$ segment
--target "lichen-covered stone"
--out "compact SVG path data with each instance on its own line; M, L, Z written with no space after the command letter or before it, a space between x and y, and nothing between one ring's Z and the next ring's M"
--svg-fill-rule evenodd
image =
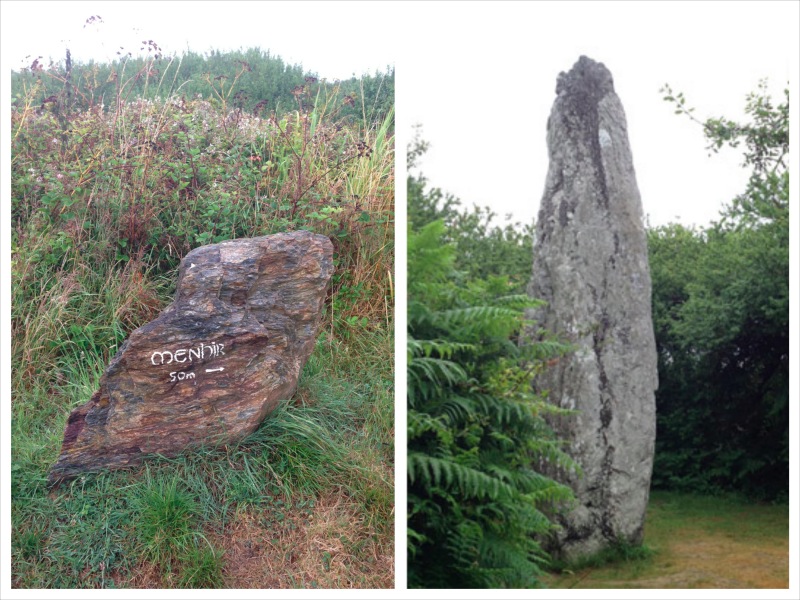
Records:
M294 394L301 370L313 349L332 268L332 244L326 237L302 231L255 238L234 240L193 249L181 262L175 299L155 320L132 332L113 359L100 380L99 388L87 403L73 410L68 419L60 456L48 475L53 484L86 471L132 466L155 453L171 457L186 449L203 445L238 441L254 431L280 401Z
M552 420L558 434L569 442L569 452L582 469L583 475L552 470L551 474L574 489L578 505L558 516L562 530L552 549L567 558L591 554L615 541L641 543L653 461L655 434L655 391L657 387L657 362L651 311L651 284L641 202L634 171L623 108L614 90L611 74L604 65L582 56L569 73L559 75L555 100L548 123L549 170L537 223L530 296L547 301L547 305L528 314L542 327L569 341L575 349L535 382L557 406L577 410L576 414Z

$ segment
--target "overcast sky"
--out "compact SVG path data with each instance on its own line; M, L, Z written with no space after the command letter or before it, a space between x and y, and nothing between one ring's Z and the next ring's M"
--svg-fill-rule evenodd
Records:
M722 205L744 189L747 173L741 166L741 155L733 150L709 158L701 128L683 116L675 116L673 106L662 100L659 90L666 82L685 95L699 117L742 116L746 94L756 89L759 79L768 77L779 101L798 53L798 2L666 3L537 3L477 4L418 6L413 34L399 64L398 115L423 126L423 138L432 144L420 167L432 184L457 195L467 207L474 203L491 206L498 214L514 213L514 219L529 222L537 214L547 172L546 123L555 95L556 78L583 54L604 63L610 70L627 116L633 158L644 209L653 225L674 221L704 224L717 217Z

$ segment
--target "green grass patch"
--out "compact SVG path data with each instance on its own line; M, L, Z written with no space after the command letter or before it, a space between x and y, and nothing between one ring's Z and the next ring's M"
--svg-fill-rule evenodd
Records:
M223 556L222 552L213 548L204 540L202 544L192 546L185 555L184 566L177 587L184 588L199 588L203 589L224 587L224 579L222 571L223 564L222 560Z
M693 528L713 534L720 534L736 540L753 542L775 540L788 536L789 503L762 503L750 501L743 497L732 495L719 495L711 496L665 492L653 492L649 506L647 538L654 546L661 547L666 546L674 536L674 532L690 523Z
M624 565L632 569L641 571L644 566L649 563L655 554L653 549L645 545L634 545L625 541L619 541L595 554L577 559L573 561L553 561L549 567L552 572L563 574L592 569L597 569L607 567L617 567Z

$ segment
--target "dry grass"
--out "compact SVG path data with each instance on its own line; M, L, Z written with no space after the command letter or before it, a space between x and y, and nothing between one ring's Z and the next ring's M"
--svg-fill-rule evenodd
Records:
M547 577L546 585L555 588L714 589L787 589L789 585L789 557L788 510L786 506L748 504L722 499L656 494L648 513L644 542L655 550L654 558L644 561L565 571L561 575Z
M323 497L308 511L289 511L278 521L269 515L250 510L236 514L223 532L208 536L214 546L224 550L223 569L226 586L256 589L291 588L394 588L394 545L392 540L381 540L358 512L356 503L350 501L344 492L333 492Z
M588 588L692 589L787 589L789 585L789 562L788 539L776 544L772 542L756 544L735 540L725 535L709 535L688 527L674 531L674 540L663 549L653 567L633 578L617 577L619 569L586 569L548 582L551 587Z

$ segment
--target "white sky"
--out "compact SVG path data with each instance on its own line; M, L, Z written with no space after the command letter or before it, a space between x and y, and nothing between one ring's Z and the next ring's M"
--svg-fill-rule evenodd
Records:
M699 117L742 116L746 96L766 76L773 88L773 99L780 100L791 71L791 60L798 55L799 2L739 2L725 3L667 2L511 3L418 6L412 41L398 66L398 115L422 126L422 137L432 144L420 167L432 184L461 198L463 205L488 205L501 216L512 212L515 220L530 222L537 214L547 172L546 123L554 99L557 74L570 69L582 53L605 64L612 72L616 90L626 111L634 164L645 212L653 225L679 220L682 224L704 224L717 217L722 204L744 190L748 172L741 168L741 155L734 150L708 158L701 127L674 113L673 105L663 101L659 89L668 82L675 91L683 91Z

